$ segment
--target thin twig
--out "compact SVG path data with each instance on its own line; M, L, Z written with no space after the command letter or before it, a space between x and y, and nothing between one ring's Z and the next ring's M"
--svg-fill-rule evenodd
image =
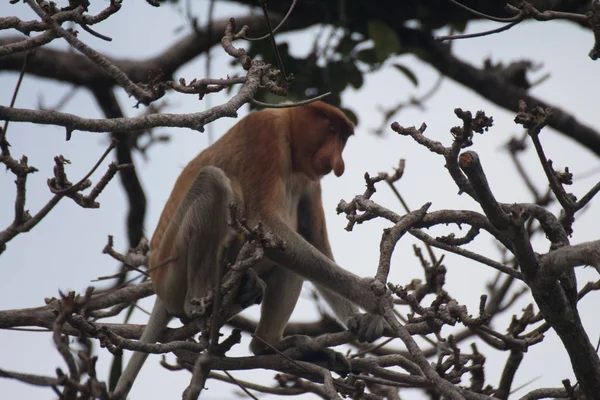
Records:
M15 86L9 107L13 109L22 82L24 77L27 64L31 54L31 51L28 51L25 56L23 61L19 75ZM10 152L8 143L6 140L7 129L10 121L6 119L2 131L0 131L0 149L3 155L9 156Z
M496 17L480 12L469 7L455 0L448 0L452 3L459 7L464 9L476 16L492 21L499 22L507 22L505 23L513 22L522 17L518 14L512 17L506 18Z
M480 37L502 32L507 30L522 22L523 19L520 19L498 28L486 31L469 34L451 35L438 36L434 37L434 39L442 42L447 40L466 39Z
M290 103L273 104L267 103L262 102L255 99L251 99L251 103L262 107L269 108L277 108L279 109L296 107L306 105L311 103L322 99L331 94L331 92L327 92L312 98L296 102Z
M284 79L287 83L290 79L287 74L280 54L278 49L270 19L268 13L267 4L267 0L259 0L259 4L260 4L263 11L264 17L267 24L272 45L278 61L278 65L280 69Z
M271 31L275 34L278 30L278 29L282 27L287 20L288 18L291 14L297 2L297 0L293 0L293 1L288 11L281 22L280 22L278 26ZM268 33L264 35L256 38L252 38L245 36L242 38L249 41L259 41L268 38L271 34L272 33Z
M243 384L232 376L227 370L223 370L223 371L231 380L234 383L251 398L255 400L258 400L258 398L251 393Z

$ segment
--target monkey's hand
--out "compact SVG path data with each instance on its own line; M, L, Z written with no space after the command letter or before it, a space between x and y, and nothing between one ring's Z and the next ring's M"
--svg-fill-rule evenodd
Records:
M243 309L255 304L260 304L264 295L266 288L266 284L256 273L253 269L248 269L242 279L236 298L236 304L239 304Z
M370 343L383 336L385 331L392 331L382 315L365 313L363 314L357 314L349 318L346 324L349 330L354 334L355 334L359 342L366 342Z

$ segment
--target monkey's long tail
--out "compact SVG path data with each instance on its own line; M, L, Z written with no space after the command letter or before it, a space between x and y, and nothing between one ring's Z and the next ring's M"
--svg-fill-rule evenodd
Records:
M155 343L161 336L164 330L167 326L171 318L168 313L161 300L157 297L149 320L140 339L141 343ZM148 356L148 353L142 352L134 352L119 380L116 386L114 393L119 394L120 398L125 399L131 388L137 376Z

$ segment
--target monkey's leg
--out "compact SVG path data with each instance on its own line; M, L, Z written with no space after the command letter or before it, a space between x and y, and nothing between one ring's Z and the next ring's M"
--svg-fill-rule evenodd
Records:
M268 343L281 350L283 332L292 313L299 297L303 282L302 278L294 273L276 265L267 275L265 281L267 287L263 299L261 309L261 316L255 334ZM265 344L258 340L253 338L250 345L251 351L255 354L261 354L269 351L269 349ZM283 348L289 347L294 344L283 344Z
M288 270L276 265L268 274L265 280L267 287L262 304L260 321L254 334L280 351L284 351L291 356L310 361L322 361L342 375L350 371L350 364L342 354L330 349L314 349L311 337L304 335L294 335L283 338L283 332L298 300L304 279ZM253 338L250 345L251 351L257 355L273 352L272 350L260 340Z
M213 288L219 271L224 248L227 244L231 229L227 223L229 216L228 205L236 200L229 180L222 170L213 166L208 166L201 169L182 202L172 223L176 233L172 254L176 256L173 270L173 274L185 279L185 285L179 289L185 293L183 308L183 313L186 317L193 318L203 311L203 305L198 302Z
M181 204L173 221L178 227L173 252L176 258L173 274L185 279L188 288L181 288L186 291L183 306L183 314L191 319L204 312L204 305L198 302L215 286L218 274L224 274L228 262L234 259L241 245L227 222L230 216L229 205L236 200L229 180L223 171L215 167L209 166L201 169ZM264 291L264 283L251 270L243 279L237 303L230 312L228 319L250 305L259 302Z

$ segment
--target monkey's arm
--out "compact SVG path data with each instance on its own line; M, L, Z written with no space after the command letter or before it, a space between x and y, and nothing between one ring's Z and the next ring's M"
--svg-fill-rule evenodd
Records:
M359 341L365 341L370 342L382 336L387 325L381 316L372 314L362 314L355 305L323 285L316 284L318 291L330 306L337 317L346 327L356 334ZM321 196L321 188L319 183L311 194L301 200L298 212L298 233L318 250L334 262L334 259L329 242Z
M321 199L321 189L318 183L301 200L298 211L298 227L299 233L290 228L276 213L263 217L263 223L285 241L285 250L266 249L266 256L279 265L315 283L325 294L325 298L340 318L345 319L349 318L356 313L356 307L339 297L340 296L372 313L378 313L378 308L376 298L370 287L373 278L362 278L340 267L334 262L328 239Z
M318 250L331 260L334 261L334 259L329 242L321 196L321 187L319 183L313 191L301 199L298 210L298 233ZM358 309L355 305L339 295L329 290L324 286L320 284L316 284L318 291L332 309L339 320L346 326L349 319L359 313Z

